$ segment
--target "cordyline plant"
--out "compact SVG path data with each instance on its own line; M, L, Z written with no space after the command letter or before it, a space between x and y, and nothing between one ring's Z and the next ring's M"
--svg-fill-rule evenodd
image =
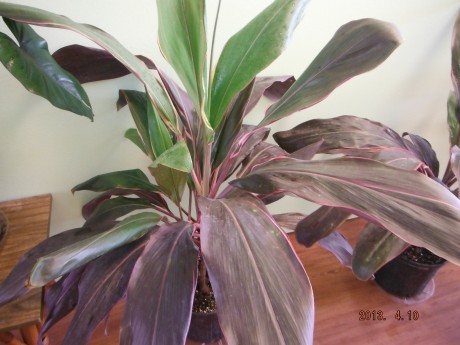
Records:
M415 134L405 133L401 136L392 129L380 123L353 116L342 116L321 120L317 119L306 122L290 130L279 132L274 135L276 142L289 153L322 140L318 153L364 158L379 161L398 168L417 171L436 181L445 188L446 192L460 197L458 182L460 174L460 11L453 29L451 53L451 73L454 91L450 92L447 104L447 125L449 132L450 156L442 178L438 178L440 166L436 153L427 140ZM453 224L449 225L443 220L445 213L434 210L428 221L432 222L436 219L446 227L444 233L439 233L427 223L414 233L408 225L405 232L393 233L382 227L379 222L368 222L359 237L354 250L336 230L351 214L349 210L328 206L323 206L308 216L301 214L285 214L280 217L281 221L286 221L286 225L295 230L297 241L309 247L317 241L336 255L343 264L351 267L356 277L362 280L369 280L378 269L404 251L410 244L425 247L447 258L452 258L436 249L444 242L455 238L459 230ZM433 233L433 237L427 242L423 232ZM413 191L419 185L409 185L405 188ZM427 215L413 213L412 218L420 218ZM404 222L413 222L413 219L405 219ZM288 219L297 219L297 222L287 221Z
M320 101L349 78L374 68L389 56L399 43L399 37L392 25L373 19L357 20L342 26L298 80L255 76L280 55L302 15L308 1L276 0L229 39L214 67L205 30L205 0L157 0L159 42L161 50L181 81L182 87L146 59L134 56L110 35L93 26L77 23L65 17L34 8L0 2L0 11L17 42L2 33L0 37L0 58L8 70L28 89L48 99L53 105L87 117L93 117L88 98L79 83L100 80L132 72L141 82L146 92L121 90L118 107L128 105L136 126L125 135L151 158L150 179L139 169L101 174L75 187L72 191L87 190L101 193L83 207L84 225L49 238L28 252L0 286L0 302L4 303L57 279L47 293L48 314L42 333L71 311L75 312L64 340L65 344L85 344L96 326L122 297L127 296L120 337L120 344L184 344L191 319L193 297L197 288L205 292L211 286L215 296L219 323L228 344L312 344L314 316L312 289L303 267L274 216L270 214L265 205L289 194L361 215L410 242L422 243L456 263L460 263L460 201L441 185L420 173L401 169L371 159L343 158L317 161L312 158L323 144L321 140L290 154L279 147L265 142L270 124ZM74 46L66 47L50 56L45 43L28 24L75 30L98 44L103 50ZM272 101L261 122L253 126L243 124L245 116L265 93Z

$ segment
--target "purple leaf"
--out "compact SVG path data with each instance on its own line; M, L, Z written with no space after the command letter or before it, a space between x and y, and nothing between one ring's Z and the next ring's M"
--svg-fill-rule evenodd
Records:
M376 150L393 147L400 147L406 149L403 139L394 131L380 123L358 117L346 115L328 119L314 119L303 123L290 130L275 133L273 136L276 142L284 149L289 152L292 152L323 140L319 153L335 153L358 154L362 151L372 150Z
M248 338L251 344L289 345L296 344L311 344L312 340L314 311L312 289L303 267L285 235L260 201L252 197L226 199L199 199L202 215L201 237L202 251L216 299L219 322L228 344L248 344Z
M0 285L0 305L4 304L26 293L31 290L27 286L31 272L38 259L43 256L51 253L63 247L88 238L101 232L105 229L77 228L57 234L43 241L23 255L10 273Z
M65 345L83 345L87 343L96 327L109 313L114 306L125 294L133 268L138 258L142 252L146 241L144 238L114 250L103 256L89 263L85 269L78 285L78 292L79 296L75 314L71 321L63 342Z
M274 77L256 77L254 87L249 100L247 106L245 110L245 114L248 114L255 106L263 95L270 99L270 100L275 101L282 97L284 94L295 81L295 78L291 76L278 76Z
M451 150L451 157L450 159L452 172L453 172L457 181L460 181L460 149L458 146L454 146Z
M287 152L282 149L278 146L265 142L261 142L254 147L250 152L243 162L241 169L236 176L240 177L244 176L251 172L254 168L261 164L267 163L272 159L283 158L287 157Z
M80 83L84 83L112 79L124 76L131 73L125 66L105 50L87 47L75 44L61 48L51 55L60 66L75 76ZM145 63L148 68L153 69L155 68L154 62L143 56L137 55L138 58Z
M156 232L152 234L143 253L136 263L128 288L126 307L121 328L120 345L140 345L155 344L184 345L191 317L193 299L197 278L197 267L198 251L190 236L192 225L184 222L180 222L169 225L160 226Z
M346 267L351 268L352 262L353 249L349 243L344 237L343 235L336 231L323 238L318 242L321 246L333 254L338 259L340 263Z
M403 136L408 136L410 140L406 139L405 143L409 150L413 152L416 156L430 168L434 176L438 176L439 172L439 162L437 158L436 154L431 145L426 139L417 135L408 133L404 133Z
M353 272L358 279L369 280L378 269L404 251L408 246L408 244L392 233L372 223L368 223L362 231L355 246L352 262L352 266Z
M290 230L295 230L298 223L306 217L306 215L301 213L293 212L289 213L287 213L277 214L273 215L273 218L279 226L285 229Z
M231 182L234 185L256 193L288 192L319 204L341 208L352 212L384 227L408 243L426 248L454 263L460 264L460 201L447 189L437 182L418 172L399 169L377 162L366 159L339 158L319 161L279 160L273 161L257 171L241 179Z
M295 229L296 238L298 242L308 247L312 246L316 242L328 236L332 233L342 224L347 220L350 215L350 212L344 211L334 207L322 206L300 221Z
M451 75L454 88L456 95L457 105L457 109L460 105L458 103L460 100L460 66L458 62L460 61L460 13L458 13L454 26L452 34L451 47Z

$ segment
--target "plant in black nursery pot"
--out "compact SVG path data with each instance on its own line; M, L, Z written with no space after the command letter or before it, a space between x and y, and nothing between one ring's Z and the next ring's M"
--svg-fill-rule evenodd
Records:
M42 335L70 312L74 312L63 344L85 345L94 330L120 299L125 298L126 302L120 333L120 344L185 344L187 336L207 342L223 336L229 345L275 345L312 344L314 313L312 289L305 270L280 226L284 222L296 220L295 215L272 215L265 206L288 194L367 217L410 243L421 244L453 262L460 264L460 201L440 184L424 174L388 165L373 159L354 157L314 160L314 156L325 145L323 137L292 153L266 141L270 124L319 102L347 79L373 69L386 59L399 44L399 36L393 25L374 19L361 19L343 25L298 78L256 76L280 55L305 10L307 0L276 0L228 40L216 62L212 58L213 45L206 36L205 0L157 0L159 46L176 73L173 79L147 58L131 54L113 37L94 26L77 23L66 17L28 6L0 2L0 12L12 34L0 33L0 61L29 90L47 99L55 106L92 119L93 115L89 100L81 83L107 79L131 73L140 80L140 90L120 90L117 108L129 107L135 127L128 129L125 136L142 150L152 161L148 168L102 173L74 187L72 191L90 190L98 194L81 209L86 222L81 227L57 234L31 249L19 262L0 287L0 303L8 302L35 288L55 282L46 292L47 315L42 331ZM64 47L51 55L43 38L37 35L29 24L73 30L95 42L102 50L74 45ZM272 103L256 126L244 124L245 117L264 94ZM212 324L197 332L194 327L201 324L200 311L211 315ZM203 299L212 303L203 310L196 304Z
M415 134L405 133L401 136L383 124L352 116L344 116L323 120L311 120L291 130L275 133L274 138L280 146L290 152L323 140L317 152L328 154L341 154L347 157L358 157L373 160L404 169L417 171L437 182L446 192L459 197L458 180L460 176L460 89L460 14L454 25L452 40L452 78L454 89L450 94L447 106L448 111L447 122L449 130L450 157L442 179L438 178L439 170L439 162L435 152L427 140ZM350 216L350 211L328 206L324 206L307 216L297 215L299 221L295 226L296 237L300 243L309 246L318 241L328 244L328 248L344 263L350 265L357 278L367 280L375 276L376 283L389 293L401 298L406 303L420 302L431 296L433 292L432 278L449 257L442 254L436 255L435 242L449 238L456 241L446 233L442 234L427 225L418 232L433 232L435 243L423 243L420 237L402 233L397 236L388 230L377 220L361 215L370 221L363 230L353 250L335 229ZM424 216L415 212L401 220L409 228L415 220ZM432 212L433 222L443 222L445 212ZM453 233L458 231L455 224L447 225L447 232ZM407 183L407 191L419 187Z

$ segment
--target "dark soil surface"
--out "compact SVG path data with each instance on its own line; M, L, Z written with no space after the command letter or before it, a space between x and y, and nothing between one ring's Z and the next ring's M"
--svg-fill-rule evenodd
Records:
M409 260L423 264L426 264L430 265L443 263L446 260L436 255L430 251L421 247L411 246L405 250L402 255L405 258Z

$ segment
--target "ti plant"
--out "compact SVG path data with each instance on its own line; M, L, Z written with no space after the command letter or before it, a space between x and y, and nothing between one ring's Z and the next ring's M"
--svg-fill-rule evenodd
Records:
M321 141L318 153L331 154L340 154L346 157L363 158L377 161L402 169L417 171L444 186L445 193L455 195L460 198L458 181L460 176L460 11L453 28L451 52L451 73L454 90L450 92L447 104L447 126L449 130L450 158L444 171L443 178L439 178L440 165L435 151L427 140L415 134L405 133L401 136L385 125L365 119L352 116L341 116L329 119L308 121L291 130L274 134L276 142L284 149L291 152ZM407 217L401 220L406 224L404 231L392 232L381 223L371 220L366 225L360 235L354 249L346 241L335 229L348 218L352 212L343 208L324 206L307 216L299 214L290 216L297 217L298 223L291 223L291 227L295 230L297 241L309 247L317 241L336 255L342 263L352 268L354 274L361 280L369 280L378 269L404 251L410 244L425 247L458 265L458 243L456 239L459 230L454 223L450 223L447 205L432 209L430 214L418 214L415 205L407 205ZM407 192L425 194L424 191L415 191L421 186L402 181ZM432 226L436 223L443 224L444 232L440 233L437 227ZM446 243L450 241L455 241L451 248ZM415 223L419 226L418 231L413 231ZM423 198L433 198L426 194ZM430 240L424 233L430 234ZM283 220L289 216L283 215Z
M392 25L373 19L362 19L343 25L297 80L256 76L280 55L301 18L308 0L276 0L228 40L214 67L205 28L205 0L157 0L159 45L164 56L174 69L181 84L166 75L148 59L132 55L114 38L101 30L40 9L0 2L0 12L16 40L0 33L0 58L8 70L28 89L46 98L54 105L89 118L93 117L89 101L80 83L100 80L131 73L141 81L144 91L121 90L117 107L128 106L137 128L127 130L126 137L137 145L153 162L148 168L151 178L139 169L104 173L75 186L72 191L88 190L100 193L83 207L84 225L49 238L28 252L0 286L0 302L4 303L52 281L56 281L47 291L48 314L42 333L71 311L75 311L64 341L65 345L86 343L97 325L121 298L126 298L126 307L121 327L120 344L184 344L191 318L194 291L212 288L216 300L219 323L228 344L312 344L314 312L312 289L303 267L279 225L287 221L285 216L271 215L265 205L289 194L366 217L406 240L429 245L436 252L460 264L460 201L442 186L425 175L361 157L315 160L314 156L324 144L323 138L291 153L266 142L270 124L320 101L346 80L372 69L384 61L399 44L399 35ZM28 24L73 30L96 42L102 49L71 46L63 48L51 56L44 41ZM273 101L258 125L244 125L245 116L264 94Z

